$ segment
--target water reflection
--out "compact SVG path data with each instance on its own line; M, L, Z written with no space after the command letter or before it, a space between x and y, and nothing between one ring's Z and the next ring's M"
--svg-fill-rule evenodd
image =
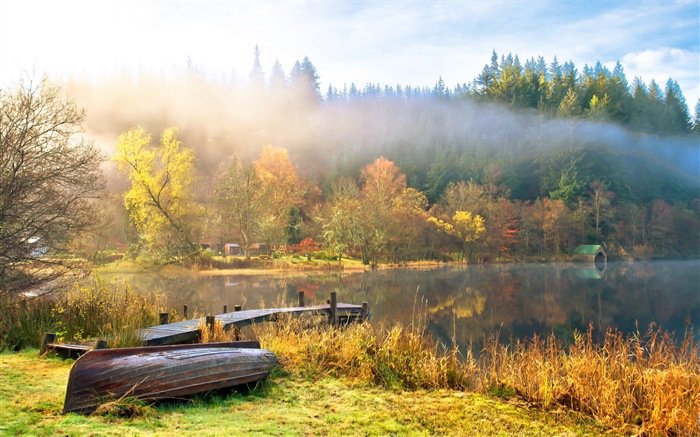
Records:
M204 276L192 274L174 276L146 274L121 276L141 290L166 294L171 308L181 309L185 304L201 315L219 313L225 304L230 308L237 304L250 308L296 305L298 291L304 290L307 304L324 303L331 291L338 291L338 301L352 303L369 302L374 323L410 323L418 317L426 317L429 331L448 346L454 340L460 345L472 344L478 349L485 337L497 334L503 339L528 337L535 333L545 334L554 332L566 341L572 339L574 330L586 330L591 322L599 336L609 327L627 332L644 331L652 321L682 337L687 318L696 325L695 331L700 337L700 261L677 262L613 263L597 267L587 264L484 265L440 268L429 270L388 270L337 275L280 276Z

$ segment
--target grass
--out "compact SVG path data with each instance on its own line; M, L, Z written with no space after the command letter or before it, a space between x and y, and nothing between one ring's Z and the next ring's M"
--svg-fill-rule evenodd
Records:
M0 351L9 348L38 347L45 332L57 333L57 341L78 342L98 338L102 338L108 341L108 347L121 347L141 345L141 340L136 333L136 329L158 324L160 308L167 307L164 298L158 294L144 295L134 290L131 285L118 281L107 282L99 278L87 283L75 283L72 288L64 292L48 296L26 300L7 296L0 296Z
M216 394L198 397L188 402L155 405L152 414L138 417L125 417L115 414L85 416L60 414L70 362L53 358L37 359L37 350L26 350L18 353L5 352L0 355L0 435L11 435L176 436L184 434L195 434L211 436L236 435L283 435L288 436L354 435L373 436L472 435L476 436L599 435L605 431L587 419L566 411L544 412L530 408L522 402L506 402L489 396L446 390L388 390L377 386L361 387L336 378L326 376L313 380L294 372L276 371L270 381L260 384L249 393Z

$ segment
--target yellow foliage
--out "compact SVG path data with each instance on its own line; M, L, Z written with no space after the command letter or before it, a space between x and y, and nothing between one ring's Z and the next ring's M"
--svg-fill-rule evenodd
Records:
M478 214L473 214L467 211L456 211L449 223L431 216L428 221L435 224L439 229L447 234L456 237L461 243L469 243L478 239L481 234L485 231L484 219Z

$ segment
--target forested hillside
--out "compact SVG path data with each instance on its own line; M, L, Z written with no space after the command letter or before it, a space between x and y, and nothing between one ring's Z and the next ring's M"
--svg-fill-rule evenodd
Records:
M193 193L186 227L160 242L144 234L155 225L135 224L135 212L148 219L149 213L130 204L127 213L115 206L115 217L124 216L107 238L129 243L135 255L168 256L189 248L177 247L175 235L186 236L185 242L214 241L243 243L296 244L309 237L336 256L353 255L370 262L463 256L475 260L567 257L579 243L605 243L612 256L643 258L658 257L697 257L700 253L700 197L699 104L692 118L678 84L670 78L663 89L652 80L648 85L636 77L630 85L620 63L611 71L599 63L579 69L571 63L530 59L522 64L517 56L493 56L479 76L450 88L440 78L432 87L368 84L361 88L353 84L331 85L322 93L318 71L308 58L296 63L287 76L278 61L268 75L262 71L258 50L247 78L209 78L193 65L169 75L127 75L91 84L77 80L66 84L70 95L88 110L87 129L113 155L118 136L139 125L154 138L147 150L159 150L157 138L167 128L175 125L180 148L193 150L192 180L185 183ZM109 181L113 191L121 193L131 185L115 172Z

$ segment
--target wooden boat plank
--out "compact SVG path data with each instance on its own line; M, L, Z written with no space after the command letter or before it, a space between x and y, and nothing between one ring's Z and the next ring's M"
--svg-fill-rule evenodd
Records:
M189 395L205 390L228 387L263 379L277 363L277 359L271 352L260 349L257 342L223 343L97 350L86 354L75 362L70 374L63 412L86 412L95 408L100 399L111 396L118 397L128 394L147 399L162 399Z
M230 376L235 373L237 379L268 372L276 363L271 352L269 356L262 355L256 360L250 359L253 357L241 357L249 359L231 365L221 360L204 366L201 361L176 368L165 369L156 367L159 371L167 370L167 373L161 372L155 372L151 369L141 368L118 374L111 374L107 377L95 378L76 378L76 385L86 388L74 391L74 396L90 395L95 391L109 393L115 396L120 396L132 390L134 395L147 395L157 397L160 392L169 391L199 384L220 381L226 385ZM144 379L138 380L145 375Z

